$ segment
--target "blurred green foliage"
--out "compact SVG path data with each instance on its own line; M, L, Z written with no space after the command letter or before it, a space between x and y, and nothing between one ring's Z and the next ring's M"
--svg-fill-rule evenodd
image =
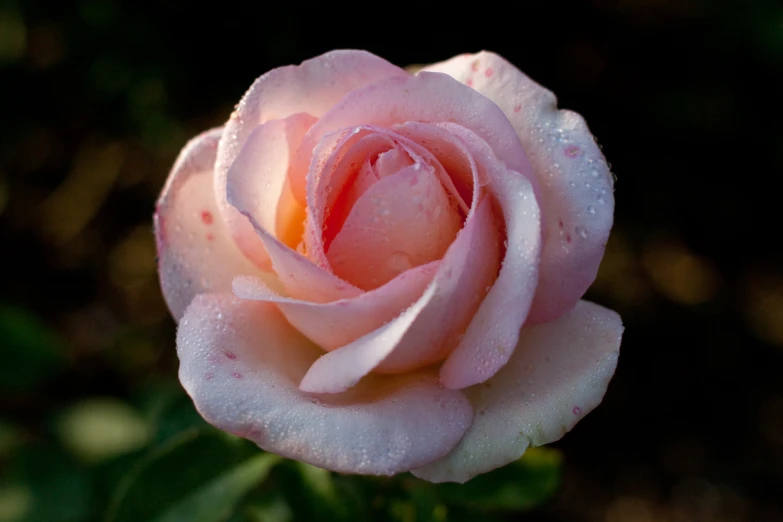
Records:
M0 304L0 357L4 362L0 367L0 392L16 392L33 388L41 383L64 365L62 346L56 337L43 322L27 311Z

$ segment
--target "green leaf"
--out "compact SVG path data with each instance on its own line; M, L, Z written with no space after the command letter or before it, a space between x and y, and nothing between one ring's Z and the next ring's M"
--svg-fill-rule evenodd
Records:
M152 453L132 471L117 491L106 521L111 522L135 522L143 520L150 522L214 522L227 520L246 493L263 480L274 465L281 460L278 456L261 452L247 441L212 430L206 431L193 430L182 434Z
M289 504L280 491L268 491L259 498L254 500L246 509L246 517L241 518L237 517L238 520L249 520L253 522L291 522L294 518L294 514Z
M521 459L509 465L478 476L462 485L449 483L436 485L436 490L441 499L448 504L483 510L505 510L522 511L532 509L549 499L559 487L561 477L562 455L556 450L545 448L530 448Z
M230 471L218 477L213 481L173 506L160 516L156 518L154 522L181 522L185 521L200 522L210 522L222 520L228 516L241 498L264 478L272 467L280 460L277 456L270 454L260 454Z
M53 332L39 319L21 309L0 305L0 357L4 361L0 368L0 390L16 392L32 389L59 369L64 362L62 347Z
M139 402L149 422L153 427L153 445L160 445L185 431L193 429L210 429L210 427L197 412L190 397L184 391L178 382L157 382L148 385L142 392Z

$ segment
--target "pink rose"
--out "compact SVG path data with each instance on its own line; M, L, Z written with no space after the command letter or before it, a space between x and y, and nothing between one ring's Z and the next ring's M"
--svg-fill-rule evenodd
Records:
M206 420L222 429L252 440L266 450L340 472L389 475L407 471L430 481L462 481L520 458L526 448L557 440L600 402L616 366L622 329L618 314L580 299L596 275L613 220L613 181L604 158L579 114L557 110L554 96L495 53L462 55L412 74L363 51L334 51L297 65L272 70L253 83L225 125L194 138L181 152L160 198L155 218L162 292L179 326L177 337L181 382Z

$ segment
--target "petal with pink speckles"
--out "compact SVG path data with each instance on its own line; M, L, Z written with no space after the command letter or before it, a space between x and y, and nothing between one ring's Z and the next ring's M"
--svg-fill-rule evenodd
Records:
M213 190L213 170L217 144L223 130L219 128L204 133L191 140L182 150L171 172L157 204L155 216L155 232L159 262L158 272L164 297L175 320L179 320L191 300L199 293L230 291L233 278L239 274L262 276L262 272L241 254L233 242L230 232L218 212Z
M352 473L390 475L425 465L447 454L458 443L472 422L472 409L462 392L444 389L432 373L418 372L400 376L373 376L344 394L318 397L298 390L298 382L321 351L288 324L273 304L239 299L230 294L199 295L188 308L178 330L177 347L180 362L180 380L204 418L219 428L254 441L263 449L334 471Z
M529 319L538 322L555 318L572 307L585 292L596 276L613 221L613 179L603 156L582 117L571 111L557 109L555 95L536 83L503 58L493 53L482 52L474 55L461 55L444 62L429 66L424 70L445 73L468 85L494 102L501 108L514 127L533 167L533 181L542 210L544 243L539 285Z
M550 443L560 438L601 402L616 367L623 328L619 316L614 312L589 302L581 301L570 312L552 322L528 326L522 330L517 347L507 365L490 380L464 390L476 412L474 423L454 451L444 458L420 469L413 470L414 475L433 482L455 481L464 482L476 475L499 467L518 459L528 447Z

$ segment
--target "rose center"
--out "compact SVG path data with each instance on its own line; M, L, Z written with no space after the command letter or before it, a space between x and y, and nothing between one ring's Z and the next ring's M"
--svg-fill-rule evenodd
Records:
M381 286L406 270L441 258L462 226L463 217L438 179L432 166L413 158L398 146L370 156L347 177L341 193L328 210L323 239L327 257L335 274L358 287L368 290Z

